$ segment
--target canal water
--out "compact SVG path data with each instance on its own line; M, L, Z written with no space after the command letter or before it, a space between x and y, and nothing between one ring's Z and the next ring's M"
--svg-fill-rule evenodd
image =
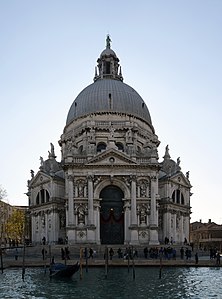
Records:
M76 273L71 279L66 280L50 279L47 270L46 275L43 268L30 268L26 269L24 281L22 279L22 269L6 269L2 275L0 272L0 299L7 298L26 299L42 299L49 298L70 299L74 298L83 299L126 299L124 298L137 299L143 298L150 299L175 299L179 298L183 299L190 298L201 299L222 298L222 269L218 268L181 268L177 267L171 268L163 268L161 278L159 278L159 268L135 268L135 279L133 279L133 273L131 268L129 272L127 267L125 268L109 268L108 275L106 279L104 268L89 268L87 274L84 268L82 280L80 277L80 273Z

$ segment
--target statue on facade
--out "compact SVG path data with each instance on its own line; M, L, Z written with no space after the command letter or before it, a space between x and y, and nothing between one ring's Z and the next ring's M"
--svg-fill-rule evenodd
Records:
M179 167L180 163L180 157L178 157L177 160L177 164Z
M109 35L108 33L106 40L106 48L109 49L111 48L111 40Z
M127 132L126 137L126 142L132 142L132 136L133 138L132 134L132 130L130 128Z
M143 204L140 208L139 216L139 220L141 225L145 225L146 223L146 214L147 216L146 209L146 208Z
M40 166L43 167L44 166L44 162L43 157L40 156Z
M43 229L45 226L45 215L43 214L41 218L42 226Z
M110 129L110 137L113 138L114 136L115 129L111 126Z
M78 218L78 224L85 224L85 213L84 209L82 205L80 205L80 207L78 209L78 214L77 212Z
M147 186L145 182L143 182L145 181L141 182L140 187L140 195L141 197L145 197L146 195Z
M72 154L72 141L70 140L68 140L66 144L66 150L67 154Z
M91 142L95 142L95 129L94 128L90 128L89 137L89 141Z
M48 151L49 155L48 156L50 159L51 157L55 158L54 145L51 143L50 142L51 151Z
M186 173L186 177L189 181L189 171L187 171Z
M31 178L34 178L34 171L32 170L30 170L31 176Z

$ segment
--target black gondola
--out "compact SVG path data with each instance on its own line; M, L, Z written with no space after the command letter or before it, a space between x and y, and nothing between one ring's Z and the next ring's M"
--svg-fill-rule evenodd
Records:
M79 269L80 267L78 261L76 264L72 265L67 265L60 263L56 263L51 265L50 270L50 277L55 277L66 278L70 277L76 273Z

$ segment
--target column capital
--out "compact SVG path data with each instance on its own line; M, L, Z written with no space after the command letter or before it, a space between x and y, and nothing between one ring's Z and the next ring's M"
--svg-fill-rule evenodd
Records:
M69 175L67 176L68 180L69 181L73 181L74 177L73 175Z
M150 180L154 182L158 181L157 180L157 176L150 176Z
M133 181L135 182L137 180L137 176L135 175L130 175L130 182L134 182Z

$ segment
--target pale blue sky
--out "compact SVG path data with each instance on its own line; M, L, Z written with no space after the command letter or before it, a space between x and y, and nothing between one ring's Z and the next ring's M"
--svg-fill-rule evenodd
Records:
M221 116L222 110L222 0L151 1L147 0L135 1L82 1L0 0L0 106L1 116L0 120L1 136L0 159L1 170L0 175L0 184L8 191L8 199L11 204L22 205L27 204L26 187L32 169L37 172L40 165L39 157L47 158L51 141L54 145L59 160L61 156L58 141L64 128L68 111L74 99L82 89L93 82L94 70L97 58L105 47L105 39L108 32L111 36L113 49L119 57L125 83L134 87L147 103L155 129L161 143L159 147L160 162L164 154L165 146L169 144L171 158L175 160L180 156L183 173L189 170L193 195L191 199L192 213L191 220L215 221L222 224L222 205L220 168L222 164Z

